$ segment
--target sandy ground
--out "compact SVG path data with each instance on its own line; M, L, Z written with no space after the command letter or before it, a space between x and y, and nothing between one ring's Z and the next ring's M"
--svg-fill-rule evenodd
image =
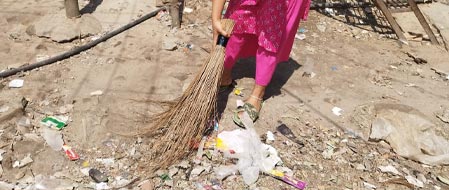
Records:
M18 106L23 97L30 101L25 113L13 114L0 122L0 148L7 152L3 154L1 182L32 185L36 175L55 176L76 185L75 189L88 189L95 186L89 176L82 175L81 168L93 167L103 170L114 181L119 181L118 176L129 181L138 178L138 182L148 180L160 189L199 189L196 184L207 184L213 177L212 171L203 172L200 176L187 180L188 172L181 169L173 178L174 184L163 182L146 168L151 162L152 143L158 139L142 137L128 138L116 134L137 131L151 123L149 116L163 109L150 101L171 100L180 95L206 57L211 37L208 17L210 9L208 2L193 1L187 3L194 12L186 14L182 29L170 30L167 14L161 14L85 52L57 63L2 79L0 85L0 106L10 106L9 112L0 113L2 117ZM408 105L420 111L431 121L436 124L438 134L448 137L449 125L436 117L449 103L448 81L434 72L431 67L449 72L449 55L443 46L431 46L428 41L413 41L407 46L385 36L393 36L384 22L373 23L367 15L358 17L356 11L341 12L347 16L330 15L322 11L312 11L308 21L302 23L300 27L306 29L306 38L295 42L290 61L279 65L267 92L260 119L256 123L258 134L274 131L283 122L306 144L302 149L298 144L286 143L287 139L278 133L272 145L278 150L287 167L293 170L295 178L309 182L309 189L365 189L368 183L375 185L379 189L405 189L410 187L384 182L398 176L381 172L377 167L389 164L395 166L405 176L422 174L426 180L423 189L449 189L448 185L437 180L437 176L449 173L446 166L430 167L404 158L394 153L388 145L368 141L369 129L359 127L353 120L356 108L361 105L394 104ZM49 39L27 35L27 28L47 14L63 14L63 3L58 1L38 0L14 1L0 0L0 70L33 62L63 52L92 40L94 36L66 43L56 43ZM122 0L101 1L79 1L86 14L90 13L101 22L103 33L119 27L155 9L153 1ZM39 122L45 115L69 115L70 121L62 131L65 143L73 147L81 156L81 161L70 161L63 152L52 150L40 136L41 127ZM249 94L254 81L254 59L240 60L232 75L245 94ZM220 130L229 130L238 128L231 122L236 100L243 98L230 93L221 95L220 101L223 112ZM261 175L257 185L261 189L294 189L270 177ZM222 183L224 189L247 189L239 177L233 176ZM13 163L29 154L34 162L23 167L12 167ZM330 142L341 152L329 158L323 157L323 152L329 147ZM26 82L22 88L8 88L8 82L14 79L22 79ZM163 42L173 39L177 44L177 49L173 51L163 50ZM407 51L427 60L428 64L417 64L407 56ZM24 117L31 120L31 125L24 127L17 126L17 122ZM98 158L112 158L116 161L110 167ZM335 107L343 109L342 116L335 116L331 110ZM102 90L102 96L92 96L91 92ZM313 78L302 75L311 71L316 74ZM137 182L130 186L138 190ZM426 10L432 5L422 5Z

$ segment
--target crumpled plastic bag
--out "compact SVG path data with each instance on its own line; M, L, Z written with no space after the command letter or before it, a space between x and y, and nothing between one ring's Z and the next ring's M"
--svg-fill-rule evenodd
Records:
M218 179L222 179L238 171L243 177L245 184L250 185L256 182L261 171L267 173L274 169L276 165L281 164L282 162L275 148L261 142L259 136L253 127L253 123L248 114L245 112L242 117L242 121L244 124L246 129L239 129L231 131L225 131L219 134L217 138L217 148L226 154L223 156L230 158L237 158L238 160L237 165L224 166L216 168L215 173Z
M429 165L449 165L449 142L444 138L435 134L434 129L435 125L424 117L423 114L412 108L407 106L402 105L395 108L389 108L377 110L376 118L373 120L371 129L370 138L372 140L386 140L398 155Z

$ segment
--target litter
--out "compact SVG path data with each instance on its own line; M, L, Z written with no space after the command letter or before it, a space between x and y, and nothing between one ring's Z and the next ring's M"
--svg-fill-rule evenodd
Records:
M304 34L297 34L296 33L295 38L299 40L303 40L306 39L306 35Z
M75 188L74 184L64 179L58 179L53 176L49 177L46 177L41 175L37 175L35 178L35 185L30 189L43 190L68 190L73 189Z
M58 130L60 130L66 126L66 122L68 121L68 117L66 116L50 116L41 120L41 124L47 127L52 128Z
M424 186L424 183L416 178L410 175L405 176L406 179L409 183L421 188L425 187Z
M195 165L196 164L200 164L202 159L202 157L204 153L204 146L207 139L207 137L203 137L198 147L198 151L194 160Z
M91 92L90 95L93 96L99 96L103 95L103 91L99 90L93 92Z
M192 13L193 11L193 9L188 7L184 7L184 8L183 12L186 13Z
M112 167L114 165L115 161L115 159L113 158L97 158L96 161L99 162L108 167Z
M96 169L90 169L89 172L89 176L97 183L108 182L108 177L100 171Z
M431 70L432 70L437 74L439 75L443 78L447 80L449 80L449 72L445 72L439 69L435 68L431 68Z
M3 161L3 156L2 156L5 152L6 154L6 151L2 149L0 149L0 162Z
M111 189L108 185L107 183L103 182L95 184L95 189L98 190L106 190Z
M0 107L0 113L3 113L9 110L10 107L5 105L1 106Z
M236 87L234 90L234 94L237 96L243 97L244 95L244 93L242 92L244 89L245 88Z
M381 172L394 174L395 175L401 175L401 174L396 168L391 165L387 165L389 166L381 166L377 167L381 170Z
M62 148L64 144L63 140L62 135L59 131L55 131L48 128L42 128L42 130L41 134L44 139L49 146L54 150L56 151L60 151Z
M8 86L11 88L19 88L23 87L24 83L24 80L22 79L15 79L11 81L10 81Z
M67 145L63 145L62 147L64 151L69 158L70 160L75 161L73 160L78 160L80 157L71 147Z
M269 174L273 177L282 181L296 188L301 189L301 190L305 188L307 184L305 182L298 180L295 179L290 176L284 174L284 172L277 170L272 170Z
M447 185L449 185L449 179L445 177L441 176L437 176L437 179L441 182Z
M424 117L422 113L408 106L392 104L381 105L376 112L376 117L372 122L371 132L369 138L375 141L383 140L387 141L396 153L401 156L429 165L449 165L449 142L444 137L436 135L434 131L435 125Z
M337 107L333 107L332 110L333 114L339 116L343 115L342 114L342 110L343 111L341 108Z
M294 134L289 127L284 124L282 124L275 129L290 140L294 142L300 146L300 148L304 147L304 143L297 138ZM284 144L289 145L289 141L284 141Z
M267 140L270 141L274 141L275 139L274 135L271 131L267 131L266 136L267 136Z
M272 173L276 166L283 164L275 148L261 142L258 135L253 127L253 123L248 114L244 112L242 119L246 129L239 129L231 131L224 131L217 135L217 149L224 153L224 156L228 158L234 158L238 159L237 164L235 165L222 166L215 169L215 173L218 179L223 179L232 174L239 172L242 176L245 184L249 185L254 184L258 179L260 171L261 172L268 174ZM293 179L291 182L294 183Z
M365 182L363 182L364 187L368 189L376 189L377 187L375 185Z
M334 71L338 70L337 66L331 66L331 70Z

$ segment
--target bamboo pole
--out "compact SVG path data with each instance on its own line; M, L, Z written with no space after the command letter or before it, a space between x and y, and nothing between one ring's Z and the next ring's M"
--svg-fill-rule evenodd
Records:
M64 0L64 2L66 13L67 18L71 18L78 17L80 16L80 12L78 2L78 0Z
M171 2L169 6L169 13L172 19L172 26L170 27L175 28L173 27L180 28L181 26L181 22L180 18L181 18L180 14L181 1L177 0L171 0Z

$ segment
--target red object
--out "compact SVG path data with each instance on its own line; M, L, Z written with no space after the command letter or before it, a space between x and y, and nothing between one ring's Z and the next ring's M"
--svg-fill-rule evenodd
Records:
M71 147L67 145L63 145L63 149L66 154L69 158L69 159L73 161L76 160L80 159L80 157Z

